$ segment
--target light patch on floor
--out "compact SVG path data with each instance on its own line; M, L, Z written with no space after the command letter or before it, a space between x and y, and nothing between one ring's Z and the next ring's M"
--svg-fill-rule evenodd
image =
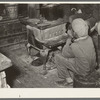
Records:
M25 55L21 55L20 57L25 63L29 64L34 60L30 57L32 56Z

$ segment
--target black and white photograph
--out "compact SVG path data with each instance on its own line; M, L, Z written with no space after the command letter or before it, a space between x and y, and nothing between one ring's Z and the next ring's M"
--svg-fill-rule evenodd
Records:
M0 88L20 88L57 88L100 88L100 3L70 3L68 2L62 3L56 2L58 3L38 3L14 3L10 2L8 3L0 3Z

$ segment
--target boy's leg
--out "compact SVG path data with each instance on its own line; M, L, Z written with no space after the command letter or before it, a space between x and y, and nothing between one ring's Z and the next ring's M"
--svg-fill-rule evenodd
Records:
M73 58L71 59L64 58L62 55L56 55L55 58L57 66L58 77L62 79L70 78L71 76L69 72L70 69L73 73L74 72L77 73L76 69L74 67L75 63L74 65L74 59Z
M70 77L68 70L66 67L67 66L64 58L64 61L61 56L62 55L56 55L55 58L56 63L57 67L58 77L62 79L66 79L66 75L68 77Z

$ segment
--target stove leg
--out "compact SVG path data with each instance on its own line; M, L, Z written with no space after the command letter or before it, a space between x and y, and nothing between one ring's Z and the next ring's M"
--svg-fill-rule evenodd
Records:
M47 68L46 64L49 58L49 55L51 51L48 51L47 55L43 56L42 55L43 63L43 70L42 74L45 75L47 74Z

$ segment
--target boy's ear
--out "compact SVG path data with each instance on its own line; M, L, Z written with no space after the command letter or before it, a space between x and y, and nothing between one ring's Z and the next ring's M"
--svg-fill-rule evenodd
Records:
M76 39L79 38L77 34L75 32L74 34Z

